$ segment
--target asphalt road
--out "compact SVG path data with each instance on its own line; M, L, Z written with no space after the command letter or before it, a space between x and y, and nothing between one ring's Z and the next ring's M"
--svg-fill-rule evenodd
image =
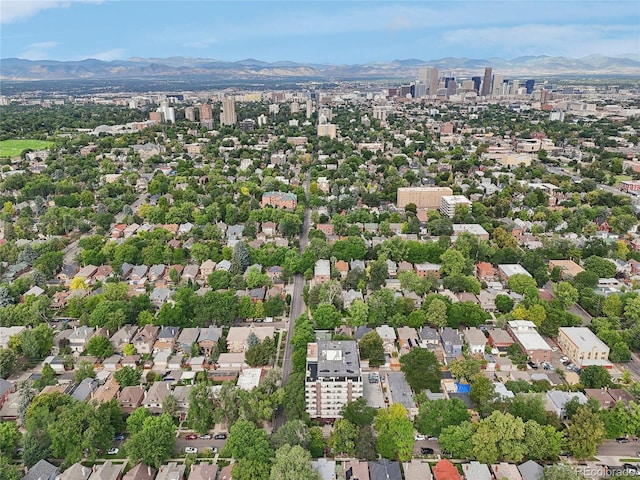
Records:
M629 458L637 458L636 452L640 451L640 441L635 442L631 439L629 443L623 444L618 443L614 440L607 440L599 447L597 454L599 456L619 456Z
M640 381L640 358L636 353L632 353L631 361L628 363L622 364L622 368L628 368L632 376L635 381ZM637 449L640 450L640 447Z
M217 440L211 439L205 440L200 438L193 440L188 440L184 437L187 435L181 435L177 438L175 450L177 452L183 453L185 447L196 447L200 451L205 448L209 448L216 447L220 451L225 447L226 440Z

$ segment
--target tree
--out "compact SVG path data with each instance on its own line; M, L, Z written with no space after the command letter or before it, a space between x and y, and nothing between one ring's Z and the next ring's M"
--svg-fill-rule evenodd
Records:
M17 365L18 356L14 349L6 348L0 348L0 377L5 379L10 376L15 372Z
M53 345L53 332L47 324L41 323L34 328L22 331L19 336L19 344L23 354L30 360L38 360L49 354Z
M364 397L360 397L359 399L346 403L342 409L342 417L358 427L360 427L372 425L376 414L376 409L367 405L367 403Z
M275 452L275 458L271 470L269 479L274 480L320 480L320 474L311 468L311 457L308 451L298 445L292 446L286 443Z
M602 306L602 310L604 315L608 317L620 317L622 314L622 303L619 296L615 294L610 294L612 295L607 296Z
M507 412L518 418L520 418L525 422L532 420L542 425L546 424L548 419L544 400L542 394L517 393L513 398L507 401L505 405Z
M136 350L133 344L128 344L124 345L122 350L124 355L131 356L129 355L134 355L136 354ZM143 313L145 312L140 312Z
M175 396L170 394L163 399L162 404L162 413L165 413L172 417L174 416L177 409L177 400Z
M461 379L469 382L471 378L475 375L480 373L481 369L481 365L479 361L474 359L464 359L462 360L455 360L450 363L449 368L453 376L457 379Z
M22 446L23 450L21 456L24 463L27 468L30 468L42 459L46 459L50 457L50 441L40 438L35 434L28 432L27 433L24 438Z
M598 415L586 406L580 406L573 417L567 431L567 448L572 455L578 459L588 458L595 455L598 447L604 438L605 434L604 425Z
M17 447L22 436L16 423L6 421L1 423L0 424L0 456L11 456Z
M127 431L132 435L133 435L143 430L144 423L147 418L151 416L150 412L144 407L139 407L132 412L129 416L126 421Z
M377 449L382 457L394 460L407 461L412 458L412 451L414 443L414 430L406 409L402 404L395 403L390 406L389 410L383 409L378 410L375 421L375 428L378 433L377 445Z
M374 330L363 335L358 343L361 359L369 359L369 366L374 368L385 364L385 354L382 340L377 331Z
M430 389L433 393L440 391L440 387L441 373L437 359L434 353L425 349L420 348L416 348L400 358L401 368L409 385L410 385L414 392L421 392L426 389Z
M583 369L580 375L580 380L585 388L595 388L597 389L611 386L611 377L606 368L596 365L590 365Z
M88 285L83 277L74 277L71 281L70 286L70 290L74 291L75 290L86 290L88 289Z
M469 273L469 268L468 261L460 251L453 249L447 249L440 257L440 272L443 277L458 276Z
M281 234L285 237L291 239L299 235L301 231L302 226L302 222L299 216L287 212L279 223L278 228Z
M237 473L235 465L233 475L235 479L238 473L245 478L252 478L242 475L247 472L241 464L246 463L250 466L254 462L264 465L268 468L273 457L273 450L267 438L266 432L262 429L257 428L254 423L240 418L230 429L230 434L224 449L224 453L230 455L241 465ZM263 478L264 472L258 471L258 477L253 478Z
M328 440L328 446L331 447L334 454L339 455L343 454L352 457L355 453L355 449L358 437L358 427L346 419L336 419L332 432Z
M564 281L553 285L553 291L554 295L560 302L562 306L566 309L570 307L575 304L579 297L578 290L572 285L568 281Z
M556 464L545 467L541 480L585 480L585 477L575 470L571 465L567 464Z
M543 426L534 421L530 420L525 423L525 433L524 438L526 457L533 460L540 460L544 459L553 460L557 460L561 450L564 440L562 432L557 431L556 428L550 425Z
M83 361L77 366L74 378L75 383L79 383L86 378L96 378L96 373L93 366L94 365L87 361Z
M187 420L193 429L202 434L207 432L214 422L214 415L213 404L209 388L206 383L198 383L189 391L189 408L187 416Z
M470 398L477 411L482 415L488 414L492 408L492 403L495 398L495 392L493 383L488 378L482 374L478 374L471 378L470 386L471 390L470 393Z
M0 477L4 480L20 480L23 476L22 471L16 466L10 464L8 458L2 456L0 459Z
M473 445L472 441L474 430L473 426L469 420L458 425L453 425L443 428L439 436L439 442L442 449L451 452L451 455L455 458L467 459L472 457L472 449Z
M426 321L435 327L439 328L443 328L447 326L447 304L442 300L438 298L434 298L429 304L426 311Z
M176 443L176 428L171 417L164 412L161 416L150 416L145 419L141 430L133 434L123 446L131 462L136 463L141 461L150 466L157 468L171 457Z
M90 355L92 355L102 359L109 357L113 354L113 348L111 344L109 339L105 336L101 335L95 335L91 337L87 343L86 352Z
M586 271L592 272L596 274L600 278L611 278L615 276L616 272L616 265L611 261L607 259L594 255L589 257L584 261L583 265Z
M527 290L533 288L537 290L537 284L535 280L530 276L523 273L521 274L515 274L509 277L507 284L509 289L515 292L520 294L524 294Z
M313 318L315 322L318 329L327 330L332 330L339 325L341 319L341 315L337 310L334 305L325 303L318 306L313 313Z
M519 418L514 417L510 414L504 414L498 411L494 411L490 416L480 421L473 435L473 454L476 459L483 463L495 463L503 459L509 462L520 462L523 458L525 454L524 436L525 434L524 422Z
M471 419L466 406L459 398L443 399L423 402L420 406L419 412L414 421L417 431L421 433L435 436L439 436L441 431L445 428L452 425L458 425Z
M251 264L250 253L248 246L243 242L237 242L234 247L231 262L231 266L230 273L233 275L243 274L247 267Z
M378 260L372 262L369 268L369 285L372 290L378 290L385 282L388 276L388 268L386 262L384 258L378 258Z
M134 386L139 385L140 371L130 366L126 366L116 371L113 375L116 380L122 389L127 386Z
M54 385L57 383L55 373L52 367L48 364L44 364L42 368L41 374L40 378L36 379L34 382L34 387L39 390L42 390L45 386Z
M514 302L512 298L507 295L503 294L498 294L495 299L495 303L496 307L500 313L507 313L512 310L514 306Z
M363 300L359 299L355 299L351 304L348 310L349 316L347 319L347 324L351 326L356 327L366 325L369 314L369 309L367 304Z
M271 437L271 442L274 448L277 449L287 444L293 446L298 445L306 449L309 447L309 430L306 424L301 420L295 419L293 420L289 420L276 431Z

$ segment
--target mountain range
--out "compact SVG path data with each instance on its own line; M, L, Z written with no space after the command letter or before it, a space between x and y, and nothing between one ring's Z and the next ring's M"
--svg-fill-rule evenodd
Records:
M640 75L640 55L628 55L623 57L591 56L580 58L557 57L541 55L520 57L508 60L501 58L475 59L450 57L431 60L409 59L351 65L337 65L293 62L289 61L267 62L254 59L249 59L233 62L210 59L185 57L149 58L134 57L127 60L106 61L89 59L79 61L31 60L8 58L0 60L0 80L11 81L94 79L135 79L173 77L209 77L213 79L262 80L318 78L322 80L415 78L420 67L431 66L438 68L442 74L453 76L482 75L485 67L492 66L494 73L524 77L568 75Z

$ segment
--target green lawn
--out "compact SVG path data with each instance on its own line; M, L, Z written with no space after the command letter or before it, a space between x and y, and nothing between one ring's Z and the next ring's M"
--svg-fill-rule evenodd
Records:
M21 152L26 149L38 150L47 148L53 145L53 142L39 140L21 139L9 140L0 141L0 157L15 157L20 156Z

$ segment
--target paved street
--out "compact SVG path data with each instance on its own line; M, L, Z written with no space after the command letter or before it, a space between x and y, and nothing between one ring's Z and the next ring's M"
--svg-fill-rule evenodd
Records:
M178 452L183 453L185 447L196 447L200 451L205 448L209 448L216 447L220 451L225 446L226 440L217 440L211 439L205 440L200 438L193 440L188 440L184 437L189 434L182 434L177 438L175 451Z
M614 440L607 440L599 447L597 455L598 457L605 456L616 456L628 458L637 458L636 452L640 451L640 441L635 443L632 439L629 443L623 444L618 443Z

